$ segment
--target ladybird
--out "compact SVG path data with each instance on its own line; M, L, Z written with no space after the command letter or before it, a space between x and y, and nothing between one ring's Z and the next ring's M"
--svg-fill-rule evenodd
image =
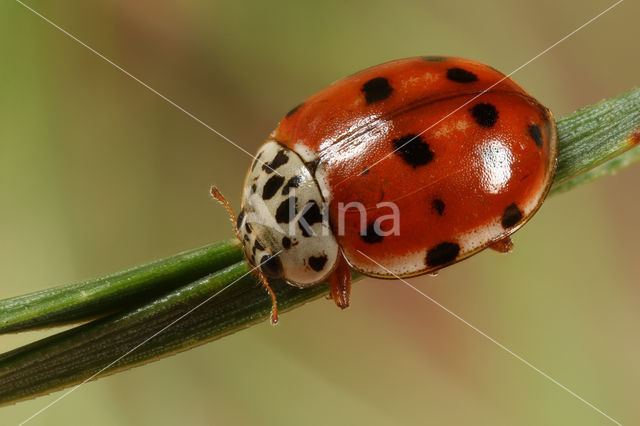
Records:
M371 67L336 82L290 110L259 149L244 182L241 210L236 219L236 231L249 263L254 267L269 290L267 278L282 278L294 286L307 287L329 280L331 296L341 309L349 306L351 269L368 276L391 279L433 273L489 247L501 252L511 251L510 235L528 221L541 205L553 180L557 155L556 125L551 112L508 77L491 67L475 61L454 57L428 56L397 60ZM274 292L272 322L278 320ZM213 187L213 196L226 203L220 193Z

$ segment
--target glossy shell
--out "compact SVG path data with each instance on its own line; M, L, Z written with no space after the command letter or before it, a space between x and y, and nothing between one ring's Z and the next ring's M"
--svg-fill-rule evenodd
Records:
M446 57L420 57L394 61L370 68L332 84L289 112L272 134L273 139L295 151L307 164L329 206L331 225L338 243L351 266L364 274L386 278L417 275L433 271L463 259L512 234L528 220L540 206L550 187L556 163L557 143L555 124L550 112L513 81L487 65L465 59ZM399 234L382 236L373 232L372 225L376 218L390 214L389 207L379 207L381 203L395 203L399 211ZM361 234L361 215L354 209L344 215L344 233L337 232L340 207L352 202L362 203L366 210L366 230Z

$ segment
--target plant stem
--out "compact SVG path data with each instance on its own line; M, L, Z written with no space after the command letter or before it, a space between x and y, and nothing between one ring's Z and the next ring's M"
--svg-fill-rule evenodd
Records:
M271 310L271 303L264 290L254 277L245 261L240 261L127 312L111 315L27 345L0 356L0 404L11 402L79 383L94 375L100 377L189 349L257 323L264 323ZM279 296L279 305L282 312L314 299L328 292L326 284L300 290L278 280L270 283ZM34 375L35 369L41 373Z
M89 320L112 312L126 310L142 301L149 300L201 277L243 259L243 255L240 243L235 238L188 251L163 259L97 278L69 285L56 287L0 301L0 334L61 325Z
M640 156L637 148L622 156L626 151L640 144L640 89L635 89L624 94L581 109L557 121L559 141L559 155L552 193L562 192L597 178L612 174L636 161Z

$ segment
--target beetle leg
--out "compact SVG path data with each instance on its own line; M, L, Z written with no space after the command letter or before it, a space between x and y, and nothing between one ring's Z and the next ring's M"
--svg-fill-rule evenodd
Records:
M351 269L344 256L340 252L337 266L336 267L329 277L331 296L338 307L344 309L348 307L350 303L351 279Z
M508 253L512 251L514 246L512 241L510 237L508 236L507 236L495 242L488 247L500 253Z

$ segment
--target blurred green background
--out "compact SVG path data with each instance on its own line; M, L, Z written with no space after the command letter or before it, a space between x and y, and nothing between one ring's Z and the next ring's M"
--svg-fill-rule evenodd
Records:
M250 158L15 2L5 0L0 7L0 298L96 276L232 236L225 210L207 196L210 184L217 184L237 208L242 182ZM590 425L611 424L608 420L430 302L398 282L367 279L355 287L352 307L341 313L331 302L317 301L283 316L278 328L264 324L160 362L87 384L30 422L34 425L207 425L396 425ZM331 82L364 67L397 58L425 54L462 56L480 60L508 73L613 3L609 1L334 1L312 2L289 1L92 1L27 3L252 153L287 110ZM515 252L508 256L486 251L433 277L412 278L411 283L624 424L640 424L637 389L640 378L640 302L637 272L640 166L552 199L515 238ZM516 74L513 78L560 116L582 106L623 92L638 84L639 3L628 0ZM60 393L0 409L0 424L16 424L58 397ZM0 336L1 352L47 333Z

